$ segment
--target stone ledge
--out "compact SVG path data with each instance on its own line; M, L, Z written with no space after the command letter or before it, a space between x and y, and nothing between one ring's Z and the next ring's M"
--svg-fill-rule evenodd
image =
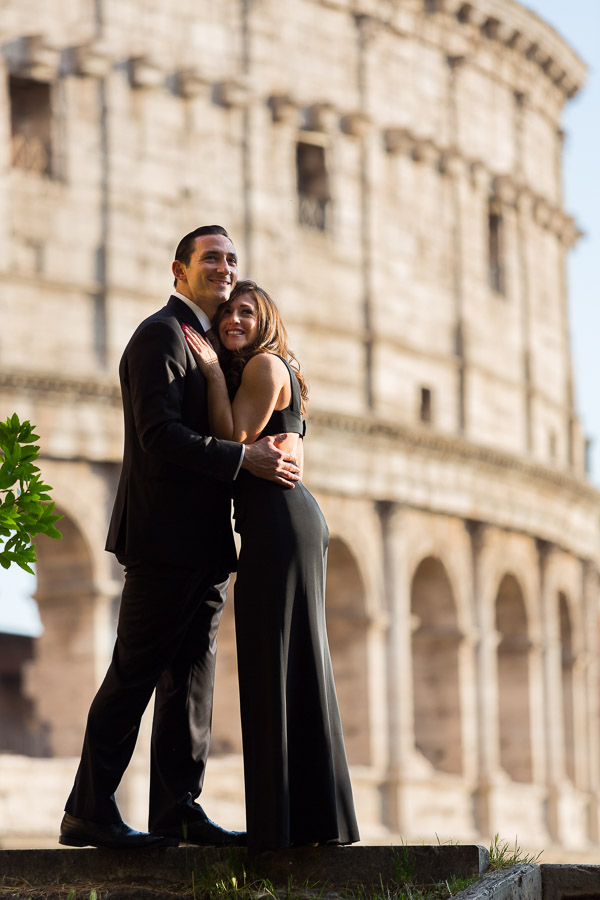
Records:
M461 900L542 900L542 882L539 865L531 863L513 867L488 874L478 882L459 894Z
M434 452L443 458L459 458L475 465L519 473L531 480L547 484L565 491L575 497L597 504L600 493L591 483L567 469L555 469L537 462L533 459L469 440L456 433L436 431L426 427L393 422L372 416L338 413L322 409L311 409L307 419L307 427L312 430L313 426L323 432L341 432L357 438L379 438L385 441Z
M270 852L251 858L244 849L219 850L215 848L183 847L157 851L139 851L135 853L100 849L18 850L0 850L0 884L9 885L14 881L26 882L32 886L62 883L75 886L79 883L116 883L158 885L181 884L205 875L221 877L246 873L252 878L265 878L273 883L286 885L291 877L298 886L308 882L337 886L399 882L406 879L425 884L445 880L453 876L481 875L488 869L489 855L486 849L477 845L441 845L437 846L404 846L306 847Z
M574 900L579 897L583 900L595 900L600 897L600 865L550 864L541 865L542 892L543 900Z
M116 407L121 407L121 394L119 384L112 379L89 377L72 378L59 376L54 374L29 371L0 370L0 390L16 390L40 394L46 398L52 394L62 400L75 398L79 400L91 399Z

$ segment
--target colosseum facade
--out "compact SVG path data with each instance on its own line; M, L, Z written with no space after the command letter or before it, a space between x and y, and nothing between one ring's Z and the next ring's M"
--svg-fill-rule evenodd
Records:
M552 28L514 0L179 0L176 14L169 0L7 0L0 16L0 416L16 412L34 421L41 436L42 467L63 518L63 541L40 543L36 597L45 629L23 674L29 714L18 739L0 746L0 846L52 846L77 761L87 708L110 656L122 571L102 549L123 448L117 362L133 327L169 296L171 255L180 236L200 223L226 224L240 252L241 272L265 285L277 297L311 388L305 479L323 507L331 532L328 584L329 633L360 821L366 843L430 839L486 842L496 833L534 849L592 853L600 842L597 648L599 497L586 478L584 440L575 410L564 261L578 229L562 205L560 112L584 81L585 66ZM213 748L204 796L210 816L238 828L244 817L232 617L226 617L221 634ZM119 804L130 825L145 828L147 743L144 739L120 790Z

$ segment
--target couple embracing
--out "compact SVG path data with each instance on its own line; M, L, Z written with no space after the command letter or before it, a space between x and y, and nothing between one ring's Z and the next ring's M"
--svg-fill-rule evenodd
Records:
M247 845L252 852L304 844L347 844L359 840L325 627L324 582L328 530L318 505L301 481L306 386L292 353L277 308L267 293L251 281L237 282L238 261L233 243L222 226L202 226L181 239L172 265L176 286L166 306L140 324L123 353L120 370L125 423L124 460L106 546L126 569L112 662L90 708L80 763L61 826L60 844L133 849L174 845L179 841L212 846ZM243 746L247 833L227 831L211 821L198 803L209 749L217 636L230 572L236 569L235 614ZM134 831L123 822L113 796L133 753L142 715L156 688L151 745L149 833ZM231 495L242 548L237 565L230 516Z

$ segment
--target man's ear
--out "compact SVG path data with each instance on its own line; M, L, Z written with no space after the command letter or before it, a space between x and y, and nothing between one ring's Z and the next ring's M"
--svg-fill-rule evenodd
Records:
M180 281L185 281L186 277L185 266L178 260L174 260L172 264L172 272L175 278Z

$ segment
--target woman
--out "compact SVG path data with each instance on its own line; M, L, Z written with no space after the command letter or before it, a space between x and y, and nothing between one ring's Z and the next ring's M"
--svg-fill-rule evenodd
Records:
M241 471L235 483L234 508L236 527L242 539L235 590L235 613L244 760L248 846L254 851L311 843L351 843L359 840L326 633L324 599L324 584L328 528L316 501L300 481L292 490ZM211 428L217 437L250 443L266 435L288 434L281 446L302 462L303 408L307 395L306 384L287 345L287 336L277 309L268 294L251 281L241 281L219 311L213 325L223 348L223 368L212 345L184 325L188 342L207 380Z

